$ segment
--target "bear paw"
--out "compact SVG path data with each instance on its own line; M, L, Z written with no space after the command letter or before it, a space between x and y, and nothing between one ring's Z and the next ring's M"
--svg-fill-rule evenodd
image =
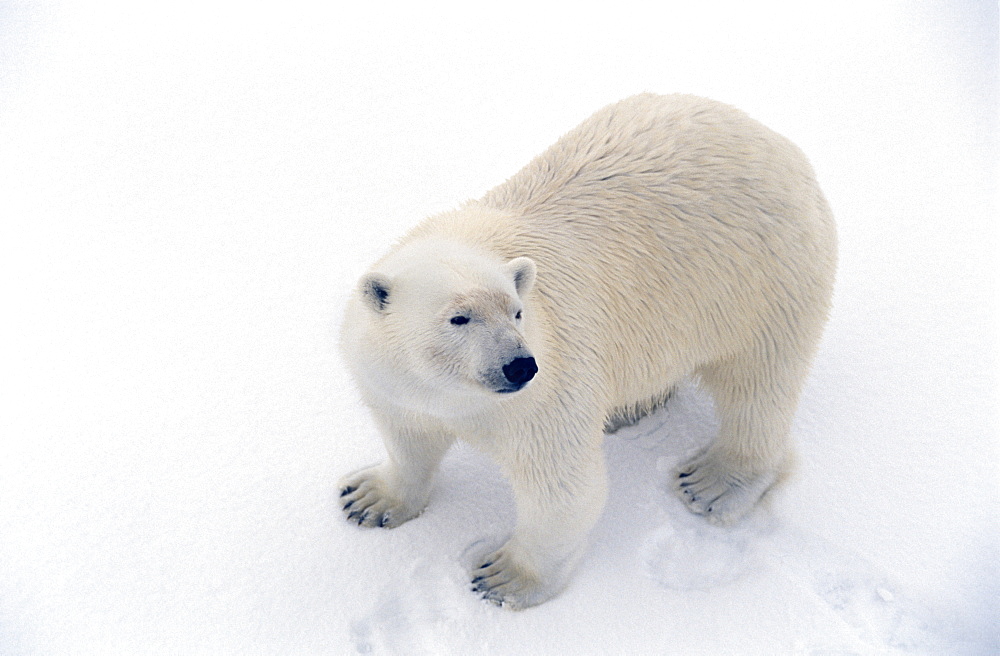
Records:
M418 506L405 502L400 495L394 493L381 472L381 466L373 466L344 478L340 484L340 501L348 520L356 523L360 526L394 528L419 515L425 506L422 504Z
M512 555L511 550L506 546L486 557L483 564L472 571L472 591L480 593L483 599L496 605L516 610L527 608L539 604L553 596L558 591L544 584L539 577Z
M692 512L704 516L713 523L724 524L739 518L748 512L768 489L775 483L777 476L774 472L754 473L742 471L710 454L705 454L694 459L678 469L675 474L674 487L677 494Z

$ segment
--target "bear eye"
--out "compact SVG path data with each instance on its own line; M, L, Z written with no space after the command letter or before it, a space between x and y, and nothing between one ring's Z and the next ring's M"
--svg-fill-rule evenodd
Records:
M515 315L515 320L520 320L522 317L522 311L517 311Z
M454 325L462 325L466 324L470 321L469 317L462 315L457 315L450 318L450 323Z

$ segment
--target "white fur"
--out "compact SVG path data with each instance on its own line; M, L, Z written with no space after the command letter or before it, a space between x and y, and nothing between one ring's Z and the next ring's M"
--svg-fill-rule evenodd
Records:
M511 541L473 572L473 585L488 598L520 609L546 600L564 588L603 507L606 487L601 445L604 428L638 418L662 402L682 378L696 374L715 398L722 429L711 447L674 474L674 486L691 510L717 522L738 518L789 471L793 458L789 430L799 393L827 314L835 270L836 238L832 217L805 156L791 143L733 108L697 97L642 94L602 109L485 197L421 223L366 274L347 313L343 336L345 358L383 434L389 459L343 479L345 511L362 525L398 526L424 509L438 463L455 438L462 438L494 456L512 482L519 514ZM523 390L501 394L495 390L503 363L530 353L539 371ZM475 319L459 327L449 321L459 312Z

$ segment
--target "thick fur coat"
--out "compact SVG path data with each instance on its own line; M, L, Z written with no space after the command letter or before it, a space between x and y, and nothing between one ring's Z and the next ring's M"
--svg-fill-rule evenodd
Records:
M457 437L494 456L514 486L518 522L510 540L472 572L473 587L490 599L519 609L539 603L562 591L604 506L606 487L601 444L604 432L635 420L661 404L681 379L696 375L714 397L722 429L710 447L673 474L673 485L691 510L719 523L740 517L786 474L794 458L789 431L800 392L828 311L837 259L833 218L805 157L792 143L734 108L698 97L642 94L602 109L482 199L419 224L364 276L347 312L343 335L344 356L383 434L388 460L344 478L341 495L349 518L363 525L394 527L414 517L426 506L437 464Z

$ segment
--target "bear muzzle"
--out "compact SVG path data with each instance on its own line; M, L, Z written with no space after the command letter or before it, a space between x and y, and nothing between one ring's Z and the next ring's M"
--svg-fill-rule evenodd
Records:
M503 374L510 386L499 390L500 393L509 393L518 391L524 387L535 375L539 371L534 358L530 357L517 357L502 367Z

